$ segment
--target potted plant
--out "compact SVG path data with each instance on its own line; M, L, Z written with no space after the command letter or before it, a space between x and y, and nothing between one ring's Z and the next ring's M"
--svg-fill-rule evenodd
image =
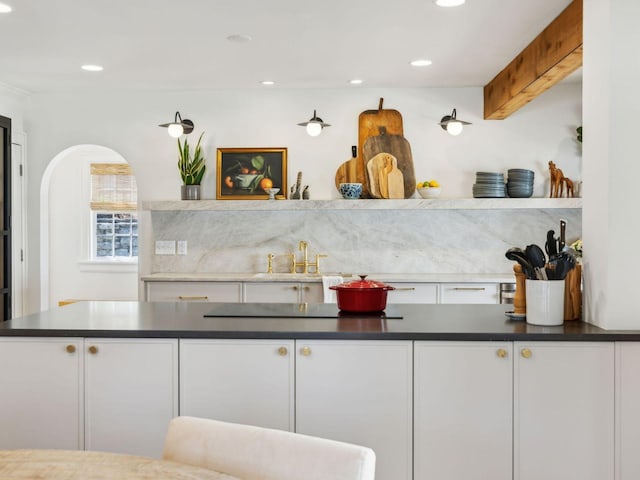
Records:
M198 200L201 198L200 193L200 185L206 169L205 159L202 152L201 142L204 131L199 138L192 155L192 153L186 137L183 144L178 137L178 144L179 154L178 167L182 180L183 184L181 188L181 198L184 200Z

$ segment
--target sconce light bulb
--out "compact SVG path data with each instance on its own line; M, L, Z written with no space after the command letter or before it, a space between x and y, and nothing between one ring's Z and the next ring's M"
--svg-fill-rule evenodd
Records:
M458 135L462 132L463 128L463 124L461 122L455 121L451 121L447 124L446 128L448 133L454 136Z
M314 137L320 135L320 134L322 130L322 125L318 122L312 121L314 122L309 122L306 126L306 128L307 134Z
M180 137L183 133L184 130L182 125L174 123L168 126L168 133L171 137L176 138Z

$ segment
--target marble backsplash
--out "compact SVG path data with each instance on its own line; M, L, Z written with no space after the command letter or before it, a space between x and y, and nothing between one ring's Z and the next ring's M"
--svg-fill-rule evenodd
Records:
M321 272L378 273L512 273L513 263L505 258L505 251L512 246L523 247L534 242L544 248L547 230L553 229L558 236L560 219L567 220L567 244L581 237L581 209L577 208L555 209L397 210L235 211L151 211L151 240L187 240L188 255L151 255L150 273L255 273L267 271L267 254L275 253L274 272L288 272L290 267L285 254L294 253L301 258L298 246L300 239L308 242L309 261L317 254L327 254L321 261Z

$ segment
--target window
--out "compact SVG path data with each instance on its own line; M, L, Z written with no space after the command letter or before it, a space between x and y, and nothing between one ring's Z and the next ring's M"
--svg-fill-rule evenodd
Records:
M128 164L95 163L91 165L91 199L90 204L92 219L92 259L103 261L137 261L138 252L137 189L135 179Z

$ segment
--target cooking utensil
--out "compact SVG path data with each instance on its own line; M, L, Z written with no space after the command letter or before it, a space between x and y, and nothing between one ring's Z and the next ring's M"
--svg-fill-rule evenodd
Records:
M366 275L359 275L360 280L355 280L337 285L329 286L329 289L336 290L337 304L339 310L347 312L377 312L382 311L386 308L387 296L387 292L396 288L380 282L370 280L366 280Z
M560 220L560 238L558 248L558 249L561 253L566 244L566 236L565 238L566 230L566 226L567 222L564 220Z
M520 248L516 247L511 247L505 254L506 258L510 260L515 261L521 265L523 272L527 278L532 279L536 279L535 271L529 260L528 256L526 255L525 251Z
M389 134L388 130L384 127L380 127L379 135L367 137L363 147L362 153L365 164L372 158L382 152L387 153L395 157L397 168L403 176L403 198L410 198L415 191L416 185L414 168L410 144L402 135L395 135Z
M358 180L357 169L357 146L351 146L352 155L352 159L346 161L339 166L336 172L335 179L335 184L337 189L339 190L339 185L342 183L364 183L360 180Z
M366 183L366 162L363 156L363 146L368 137L379 135L379 128L382 127L386 128L387 133L391 135L403 135L403 123L401 114L397 110L389 109L383 109L383 105L384 99L380 97L378 110L366 110L361 113L358 120L359 125L358 148L357 164L356 169L357 182L363 183L363 198L369 198L368 187Z
M557 243L554 230L549 230L547 233L547 239L545 243L545 250L550 260L558 254Z
M533 267L536 274L536 278L539 280L546 280L548 279L544 269L546 262L546 258L544 253L540 247L536 244L532 244L525 247L525 252L530 262Z

